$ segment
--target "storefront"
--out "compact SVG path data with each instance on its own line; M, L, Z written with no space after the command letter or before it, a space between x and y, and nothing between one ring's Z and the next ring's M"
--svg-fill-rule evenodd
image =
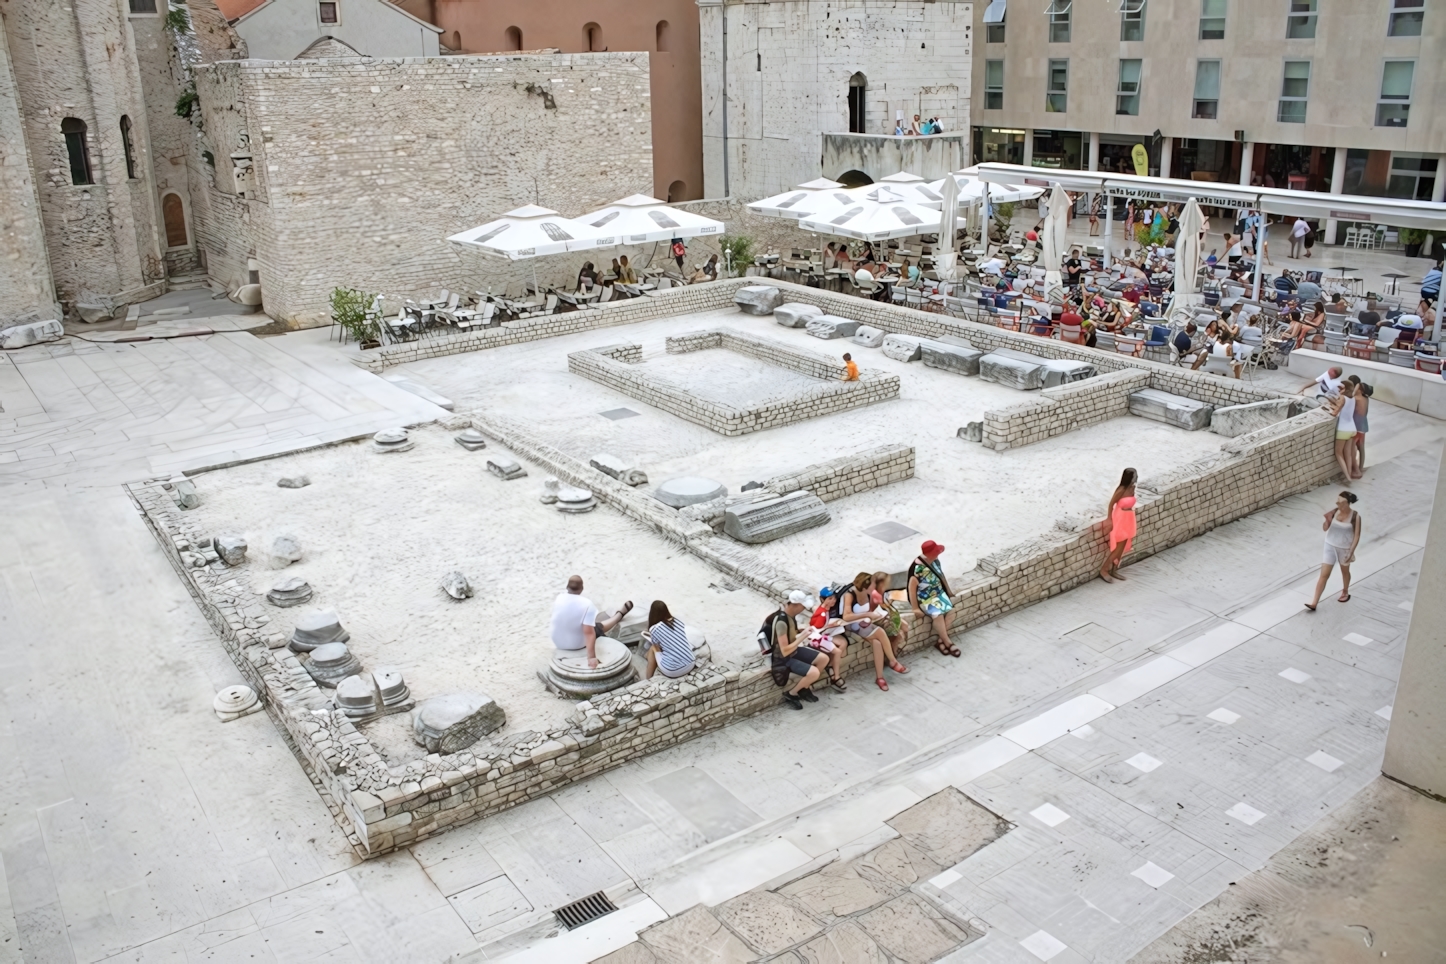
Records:
M1174 178L1209 182L1238 183L1242 144L1232 141L1179 138L1174 143L1170 176Z
M1031 164L1036 167L1045 168L1079 170L1087 165L1087 155L1088 135L1077 132L1046 130L1035 129Z
M980 127L974 127L972 140L974 164L986 162L1000 163L1023 164L1025 132L1021 129Z

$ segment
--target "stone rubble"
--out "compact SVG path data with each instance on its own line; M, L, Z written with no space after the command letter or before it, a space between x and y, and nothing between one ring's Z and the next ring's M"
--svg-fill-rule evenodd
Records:
M285 568L302 558L302 551L299 541L295 536L285 534L276 536L273 541L269 556L271 567L277 569Z
M277 581L266 594L266 599L268 603L279 608L289 608L304 604L312 599L313 591L308 582L300 577L290 576Z
M792 328L804 328L809 321L825 313L821 309L813 305L793 302L789 302L775 308L773 314L776 323L781 326Z
M245 562L248 545L245 539L239 536L231 535L217 536L213 543L220 559L228 566L239 566Z
M769 315L783 303L783 293L780 288L769 285L749 285L736 290L733 301L743 313L754 315Z
M842 338L849 338L856 334L861 323L834 315L822 314L809 319L804 327L808 335L827 340Z
M880 329L861 324L852 337L853 343L870 348L881 348L886 334Z
M723 529L726 534L744 543L753 544L766 543L831 521L831 514L822 501L811 492L799 491L790 494L730 507L725 511Z
M10 327L0 331L0 349L9 350L22 348L37 344L58 341L64 334L64 327L59 320L49 320Z
M471 746L484 736L501 728L506 722L505 712L491 697L481 693L459 693L439 696L428 699L415 709L413 716L413 733L415 741L432 753L452 754Z
M277 480L277 486L283 488L290 488L297 489L305 487L311 484L309 477L303 474L302 475L283 477Z
M392 453L410 451L415 445L405 428L389 428L377 432L373 437L372 450L381 453Z
M1129 410L1131 414L1163 422L1188 431L1197 431L1209 428L1214 407L1206 402L1152 388L1145 388L1129 395Z
M920 360L922 353L921 344L923 339L907 335L895 334L887 334L882 343L882 349L885 355L895 360L903 362L911 362Z
M499 455L492 455L487 461L486 465L488 471L505 481L515 480L526 476L527 472L515 460Z
M463 600L473 596L473 590L464 574L455 570L445 575L441 582L441 586L448 595L455 600Z
M185 510L194 508L200 504L199 496L193 482L183 477L178 477L171 480L168 486L172 497L178 507Z
M558 493L560 489L561 483L559 479L553 476L544 477L543 484L543 491L538 500L543 504L555 504L558 499Z

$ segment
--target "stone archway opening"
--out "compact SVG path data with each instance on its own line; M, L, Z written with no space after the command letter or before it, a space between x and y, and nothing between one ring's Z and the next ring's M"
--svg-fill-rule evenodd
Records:
M873 179L865 173L855 169L840 174L835 180L842 184L847 188L853 188L866 186L874 183Z
M849 78L848 90L849 132L854 133L866 133L866 112L865 103L868 83L865 75L861 72L856 72Z

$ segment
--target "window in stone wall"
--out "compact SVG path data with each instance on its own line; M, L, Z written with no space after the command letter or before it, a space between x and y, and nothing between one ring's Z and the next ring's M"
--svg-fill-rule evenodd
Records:
M129 0L129 10L131 14L153 14L157 13L157 9L156 0Z
M670 26L667 20L662 20L657 23L655 30L656 40L656 50L659 52L668 52L670 49Z
M136 164L131 122L128 116L123 115L120 120L120 127L124 157L128 179L134 179L138 177Z
M602 29L598 24L590 22L583 26L583 38L585 50L591 52L602 52L607 49L604 43Z
M1226 0L1202 0L1202 13L1200 21L1199 40L1215 40L1224 39L1226 20Z
M851 133L867 133L866 120L866 99L868 82L866 76L861 72L855 72L850 78L848 90L849 127Z
M1316 35L1317 21L1317 0L1291 0L1289 9L1290 13L1287 19L1287 39L1314 39Z
M506 49L520 52L523 48L523 36L520 28L515 26L507 27L506 34L506 39L507 45Z
M1142 61L1138 59L1122 59L1119 63L1119 75L1117 91L1117 104L1116 115L1139 115Z
M335 0L320 0L318 7L319 23L327 25L337 25L341 22L340 18L339 3Z
M1221 60L1198 60L1197 65L1192 116L1198 119L1217 119L1221 73Z
M67 149L72 183L76 185L88 185L93 183L92 172L87 140L87 127L84 121L73 117L63 119L61 126Z
M167 193L162 200L163 221L168 247L173 248L187 246L188 242L183 203L177 193Z

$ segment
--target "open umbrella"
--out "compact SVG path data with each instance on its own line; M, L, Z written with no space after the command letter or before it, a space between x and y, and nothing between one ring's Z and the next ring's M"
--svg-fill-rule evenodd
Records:
M954 178L947 177L943 180L939 232L939 239L934 259L935 272L942 281L955 281L955 275L957 256L954 243L957 220L957 199L958 185Z
M954 172L943 179L931 182L926 186L932 191L942 195L945 180L953 179L956 184L958 193L957 204L961 207L977 206L982 205L987 191L989 201L993 204L1007 203L1036 198L1044 193L1043 188L997 184L987 184L972 174L965 171ZM936 201L929 206L937 207L939 202Z
M1042 243L1042 253L1046 271L1045 280L1046 297L1052 303L1063 304L1064 296L1061 273L1067 241L1069 199L1061 184L1054 182L1048 204L1049 210L1045 219Z
M491 256L519 260L590 249L598 246L597 232L582 222L566 218L554 211L534 205L527 205L509 212L500 218L475 228L447 237L448 241L464 247L476 248ZM533 271L533 291L539 290L534 264Z
M936 209L942 201L942 191L941 182L930 183L920 176L907 172L899 172L879 179L875 184L890 187L908 202L919 204ZM866 192L870 187L854 189L854 193Z
M1194 303L1194 293L1199 269L1201 248L1200 235L1203 224L1203 216L1196 198L1190 196L1178 220L1179 226L1175 248L1172 317L1188 316L1190 305Z
M848 205L857 199L840 183L820 178L799 186L796 190L785 192L747 204L749 212L764 216L796 220Z
M802 219L800 225L804 230L860 240L875 241L933 233L941 223L939 212L908 201L891 187L874 185L863 197L857 199L849 206L839 211Z
M671 240L678 237L692 237L722 234L724 226L722 222L668 206L664 201L638 194L628 197L578 218L596 237L596 246L605 247L620 244L628 245Z

